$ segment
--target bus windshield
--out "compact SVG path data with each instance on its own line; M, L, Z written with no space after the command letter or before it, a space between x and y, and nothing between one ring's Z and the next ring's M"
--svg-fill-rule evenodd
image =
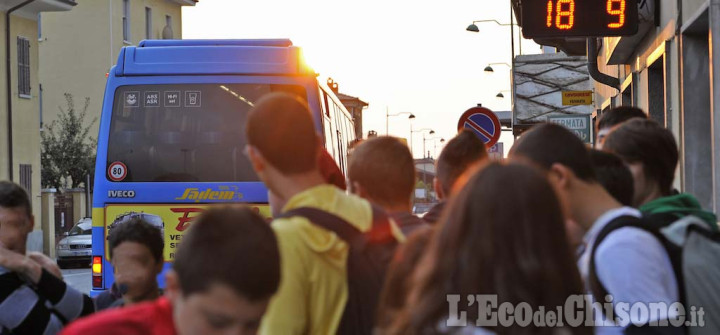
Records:
M244 153L245 141L244 131L247 114L257 99L270 92L282 91L297 95L307 100L305 89L298 85L260 84L171 84L165 85L145 85L123 86L116 90L112 114L107 154L106 170L113 164L122 163L128 170L121 180L108 176L108 180L119 182L250 182L259 180Z

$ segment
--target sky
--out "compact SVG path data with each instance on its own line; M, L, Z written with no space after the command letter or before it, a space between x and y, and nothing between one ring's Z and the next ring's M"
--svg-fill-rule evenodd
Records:
M466 27L474 20L496 20L503 24L510 21L510 0L456 0L446 1L370 0L358 1L336 0L271 0L253 1L231 0L200 0L195 7L183 7L183 39L234 38L290 38L295 45L302 47L307 61L319 74L319 81L331 77L337 82L341 93L358 97L369 104L363 115L363 129L366 135L370 129L381 135L386 134L386 111L391 114L409 112L417 116L412 122L404 115L388 118L389 135L408 138L412 129L432 129L436 133L425 137L436 139L426 141L426 151L435 158L442 148L441 138L448 140L457 133L458 119L464 111L479 104L496 111L510 111L510 72L507 66L495 66L493 74L482 71L490 63L511 63L510 28L492 23L478 23L480 33L467 32ZM417 131L413 136L413 152L416 158L423 157L423 133ZM530 40L522 40L523 54L541 53L540 47ZM503 132L506 154L512 143L512 132ZM519 54L518 32L516 28L516 54ZM495 98L502 91L506 99Z

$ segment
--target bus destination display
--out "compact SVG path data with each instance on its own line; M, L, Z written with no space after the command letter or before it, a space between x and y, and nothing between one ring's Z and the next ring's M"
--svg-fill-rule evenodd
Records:
M548 38L622 36L633 35L638 31L638 13L637 0L522 0L521 5L522 32L525 38Z

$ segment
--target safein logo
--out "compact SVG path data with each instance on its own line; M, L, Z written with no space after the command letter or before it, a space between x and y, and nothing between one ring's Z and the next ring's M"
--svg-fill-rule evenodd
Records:
M206 200L241 200L243 197L242 193L238 192L238 188L235 186L219 186L217 191L211 188L207 188L201 191L199 188L187 188L184 193L181 197L175 198L175 200L192 200L197 203L198 202Z

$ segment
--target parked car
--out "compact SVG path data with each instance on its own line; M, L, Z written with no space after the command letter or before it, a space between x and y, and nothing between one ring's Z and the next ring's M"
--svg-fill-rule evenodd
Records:
M65 237L56 245L57 264L62 268L66 267L71 263L78 263L87 266L90 264L92 253L92 222L90 218L84 218L79 221L69 232L65 233Z

